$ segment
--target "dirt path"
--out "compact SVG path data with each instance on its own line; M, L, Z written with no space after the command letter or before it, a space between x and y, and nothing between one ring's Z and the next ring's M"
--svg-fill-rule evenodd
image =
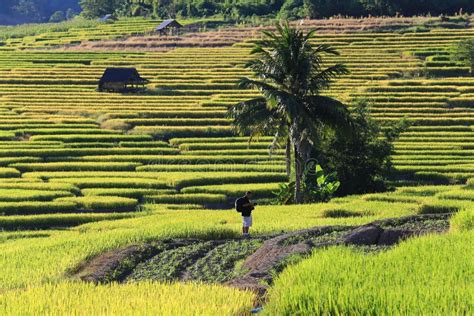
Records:
M309 236L320 237L332 233L340 227L329 227L319 227L287 233L268 240L254 253L246 259L243 265L243 270L249 271L242 276L234 279L226 283L227 285L243 289L252 290L262 295L266 292L268 285L272 283L272 277L276 268L291 256L300 255L307 255L316 247L322 247L337 244L341 242L340 238L333 241L314 242ZM340 234L345 234L352 228L347 228L347 230L342 230ZM294 243L286 242L292 238L296 240Z

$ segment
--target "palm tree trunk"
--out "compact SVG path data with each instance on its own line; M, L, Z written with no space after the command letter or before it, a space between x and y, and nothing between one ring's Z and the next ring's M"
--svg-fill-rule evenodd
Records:
M286 150L286 170L288 178L292 177L291 176L291 162L292 164L291 157L291 142L290 138L287 139Z
M294 151L295 171L295 203L297 204L301 204L302 202L301 186L302 174L302 166L301 164L299 152L296 145L294 147Z

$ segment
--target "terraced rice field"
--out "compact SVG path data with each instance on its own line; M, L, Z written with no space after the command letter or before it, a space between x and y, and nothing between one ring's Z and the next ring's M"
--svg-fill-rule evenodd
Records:
M68 193L72 197L41 196L30 200L48 203L62 211L76 202L75 210L103 210L99 205L83 203L97 195L109 194L120 198L111 199L105 206L113 210L131 211L145 200L159 203L227 204L227 199L239 194L252 183L259 183L263 197L269 197L276 183L286 180L283 151L279 150L270 157L268 150L269 138L258 139L249 146L246 138L236 137L225 114L228 106L258 93L236 89L235 82L239 77L250 75L244 68L253 39L230 46L217 48L181 48L165 52L66 52L53 50L7 51L0 52L0 127L2 131L0 147L0 172L13 190L21 181L38 182L36 186L65 184L58 194ZM368 98L373 104L373 114L379 121L390 121L405 118L413 125L396 143L395 166L406 179L432 181L464 181L473 174L474 126L472 99L474 79L466 76L467 68L438 60L435 66L422 59L428 56L442 56L459 40L473 36L474 29L435 29L426 33L325 33L318 36L317 41L335 46L342 52L341 56L329 58L328 63L346 63L352 73L335 83L331 95L348 102L355 98ZM103 94L95 91L97 80L107 66L137 67L142 76L151 80L150 89L157 88L156 93L144 95ZM242 190L226 191L226 185L241 183ZM120 33L122 23L104 25ZM145 28L154 21L140 21L134 28ZM404 76L420 76L424 74L429 77L403 79ZM126 207L118 206L117 202L126 203Z
M76 45L86 41L97 41L109 39L118 39L126 36L139 35L152 32L159 22L155 20L135 19L124 19L126 20L117 21L113 23L100 23L96 21L77 23L77 26L66 27L50 32L46 31L44 32L29 31L31 34L23 36L21 35L8 38L4 38L0 34L0 39L4 40L1 43L0 50L12 50L51 47L65 45ZM33 29L33 27L25 27L25 29ZM56 28L52 24L51 29Z
M155 204L144 213L134 218L87 224L67 230L19 231L0 233L0 263L2 267L0 274L0 308L8 315L21 311L29 316L46 311L53 313L77 312L86 314L128 312L146 313L152 311L166 315L182 313L188 316L203 310L212 315L231 314L238 310L245 314L250 310L256 297L250 292L233 291L226 287L215 285L178 284L165 286L142 280L174 280L176 271L187 268L190 274L206 280L225 280L242 272L237 265L233 268L224 267L222 259L234 264L246 246L238 239L240 222L234 211L180 210L166 210ZM428 213L460 212L451 220L451 232L441 236L431 236L400 245L393 250L368 257L375 269L385 269L384 279L389 285L383 295L377 296L377 289L370 286L371 279L364 279L367 274L353 273L345 262L354 258L359 262L365 260L359 252L352 253L346 249L318 251L317 259L322 256L331 262L344 262L344 265L332 265L331 286L326 283L322 293L307 299L301 292L307 286L320 286L314 274L308 282L299 283L300 278L308 279L307 273L317 273L327 265L305 264L303 269L291 269L275 281L275 289L270 289L269 314L298 311L298 301L313 300L327 302L324 296L340 292L352 295L335 298L334 304L343 309L357 302L363 311L368 301L361 300L361 292L355 291L359 281L364 283L364 288L380 300L376 308L383 308L385 297L391 301L390 312L424 309L430 311L454 308L460 312L472 311L472 300L468 299L472 289L471 258L473 254L472 243L472 183L464 186L433 186L400 188L397 193L360 196L336 199L326 204L298 206L262 206L253 214L257 223L254 234L265 235L317 226L338 225L361 225L378 219ZM183 257L171 252L136 267L128 283L95 286L78 282L71 277L83 264L101 253L131 245L174 238L191 238L206 241L220 240L227 243L235 243L234 250L214 253L208 249L201 258L218 260L202 267L201 260L193 261L188 259L191 253L188 248ZM424 283L412 278L403 278L400 267L429 276L430 282ZM435 300L433 295L441 284L456 291L457 295ZM418 298L431 302L415 307L415 298L405 305L403 293L407 288ZM346 284L347 290L333 285L343 278L352 280ZM411 260L399 262L408 246ZM97 301L97 297L106 292L108 298ZM433 277L432 271L438 271L444 278ZM288 281L297 286L284 288ZM78 305L77 295L86 303ZM327 305L307 305L311 312L313 307ZM424 253L420 258L415 249ZM156 260L159 269L153 268ZM198 299L199 304L189 302ZM259 243L247 246L258 247ZM167 302L165 307L159 302ZM173 256L181 260L172 260ZM141 280L138 284L133 279Z
M264 202L278 184L287 180L283 149L269 155L270 138L262 137L248 144L248 139L234 134L230 122L225 116L228 106L257 95L256 91L237 90L235 83L238 78L251 75L243 67L255 38L235 41L235 35L245 33L246 28L234 28L221 32L219 47L184 47L153 51L153 47L102 51L99 46L90 51L81 46L68 50L47 47L145 33L156 21L129 20L99 27L96 33L85 30L41 34L32 37L6 40L0 48L0 231L0 312L34 314L40 310L58 313L79 294L89 305L72 307L90 314L111 312L124 306L113 305L120 300L98 303L90 299L93 294L107 292L114 298L130 299L125 309L170 314L185 313L233 314L249 310L253 303L254 295L217 286L174 285L169 287L154 283L95 286L65 281L84 262L103 252L132 244L172 238L233 239L238 236L240 220L232 211L214 212L202 208L230 208L235 197L250 189ZM468 69L446 60L448 50L460 40L474 36L474 28L434 28L428 32L415 33L363 31L356 29L357 22L348 19L347 23L320 21L306 22L303 27L323 27L316 41L333 45L341 51L341 56L328 58L329 63L344 62L352 72L334 84L331 95L348 103L353 99L366 98L373 103L373 115L381 122L405 119L412 124L396 144L394 159L399 178L406 185L395 192L337 199L328 204L287 207L261 206L255 216L257 234L268 234L325 225L361 225L378 219L418 214L461 212L454 225L461 232L450 239L454 242L473 239L467 231L472 220L474 164L474 77L468 75ZM105 67L137 67L141 75L151 81L148 94L112 94L95 92L97 82ZM305 289L302 285L287 293L282 290L283 284L306 278L306 274L318 273L303 263L301 277L291 270L282 276L270 294L269 314L275 311L295 312L293 303ZM161 310L147 305L150 300L170 301L177 293L185 293L190 301L202 301L201 309L175 304ZM327 263L339 256L345 266L352 259L361 262L360 256L337 249L323 255ZM431 247L436 243L446 248L443 241L428 239L402 247ZM360 299L359 293L333 303L341 311L354 310L342 303ZM164 291L143 301L133 301L134 294ZM378 269L392 260L383 255L370 263ZM468 258L473 249L459 246L459 257ZM405 19L394 19L388 26L411 24ZM314 302L335 294L327 289ZM460 303L467 302L468 291L457 297ZM388 293L395 303L399 301L398 291ZM18 295L32 304L16 304ZM211 292L217 305L204 300ZM346 280L357 280L357 275L347 272ZM436 258L442 267L449 258ZM404 312L394 306L389 312ZM456 266L457 271L465 271L463 266ZM367 291L376 291L365 284ZM394 280L388 272L385 278Z

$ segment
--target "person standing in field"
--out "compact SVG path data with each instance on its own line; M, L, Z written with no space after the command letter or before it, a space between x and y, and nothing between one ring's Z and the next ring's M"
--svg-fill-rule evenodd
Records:
M242 230L243 236L244 238L248 238L250 237L249 230L253 223L252 222L252 211L255 209L256 203L252 203L250 199L252 198L252 192L249 191L242 197L236 200L235 205L237 212L240 212L242 216L243 222L243 226Z

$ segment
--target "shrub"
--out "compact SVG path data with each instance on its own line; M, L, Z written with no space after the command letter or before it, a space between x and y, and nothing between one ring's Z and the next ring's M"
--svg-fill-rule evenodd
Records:
M394 124L390 124L383 129L374 119L370 117L370 108L367 100L357 100L352 110L353 124L353 137L349 138L342 133L338 133L333 137L319 142L320 146L316 151L316 156L319 162L328 169L336 172L341 185L336 195L357 194L379 192L387 190L387 179L392 171L392 167L391 156L394 151L393 142L398 138L399 134L407 128L407 124L403 119Z
M312 166L307 166L307 168L304 172L303 180L304 199L306 203L329 202L329 201L340 187L340 183L337 179L337 173L333 172L328 174L326 174L320 165L314 165Z
M272 192L274 196L274 202L272 203L279 205L287 205L292 204L294 203L295 187L295 183L296 182L292 181L288 183L281 183L276 190Z

